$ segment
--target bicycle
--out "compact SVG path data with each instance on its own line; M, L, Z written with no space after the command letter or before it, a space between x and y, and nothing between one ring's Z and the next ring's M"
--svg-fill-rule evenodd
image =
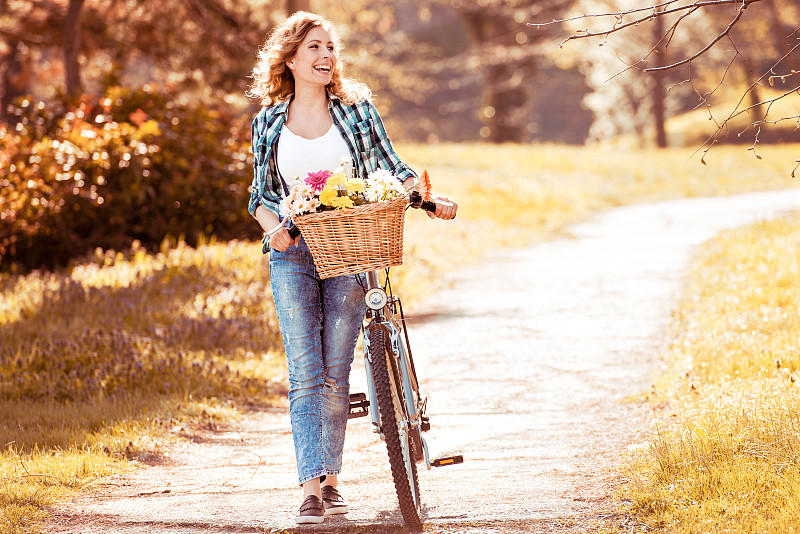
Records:
M369 406L379 407L371 411L373 431L381 436L386 444L393 479L402 516L407 527L418 528L422 527L422 510L416 464L425 461L427 469L464 462L463 456L458 455L431 460L428 446L422 433L430 430L430 420L426 413L427 399L420 391L419 382L414 365L400 297L392 293L388 267L381 283L381 269L364 273L364 289L367 312L363 329L364 360L367 378L367 393L350 394L350 418L370 416ZM423 201L418 192L412 192L409 198L409 206L433 212L437 208L433 202Z

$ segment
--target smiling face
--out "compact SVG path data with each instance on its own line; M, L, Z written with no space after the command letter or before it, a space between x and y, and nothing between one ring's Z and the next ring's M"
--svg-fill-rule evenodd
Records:
M292 57L285 63L291 71L295 80L295 84L308 84L325 86L330 83L334 69L338 60L333 39L330 33L319 25L310 30Z

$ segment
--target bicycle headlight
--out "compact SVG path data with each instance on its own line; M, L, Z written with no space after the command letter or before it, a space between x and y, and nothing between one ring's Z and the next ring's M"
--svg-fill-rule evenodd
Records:
M383 289L379 288L374 288L369 290L366 294L366 303L369 308L373 310L378 310L383 308L387 304L388 298L387 294Z

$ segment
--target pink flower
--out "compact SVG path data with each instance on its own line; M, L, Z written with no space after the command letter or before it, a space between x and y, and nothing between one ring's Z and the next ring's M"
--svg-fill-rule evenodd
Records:
M315 192L321 191L324 187L328 179L332 173L330 170L321 170L321 171L309 173L305 181Z

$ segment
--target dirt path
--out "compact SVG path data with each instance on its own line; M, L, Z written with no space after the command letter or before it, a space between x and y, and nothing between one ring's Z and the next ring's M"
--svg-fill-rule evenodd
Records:
M800 190L711 199L686 200L616 209L569 229L569 237L523 250L495 254L486 262L453 275L451 288L432 297L425 307L431 314L414 316L410 328L418 372L430 398L432 448L442 453L461 452L466 464L419 472L428 532L578 532L606 503L618 476L615 469L627 446L642 441L651 415L645 406L620 400L647 390L658 359L667 342L664 334L694 246L712 237L720 229L742 225L800 205ZM142 468L128 477L111 480L99 492L56 510L49 527L51 533L252 533L294 528L293 516L300 502L287 411L278 409L249 416L227 432L208 432L170 452L167 464ZM355 419L349 425L341 489L351 503L351 513L302 531L381 532L400 530L401 522L389 474L384 445L372 433L367 419ZM354 368L353 391L363 391L363 365Z

